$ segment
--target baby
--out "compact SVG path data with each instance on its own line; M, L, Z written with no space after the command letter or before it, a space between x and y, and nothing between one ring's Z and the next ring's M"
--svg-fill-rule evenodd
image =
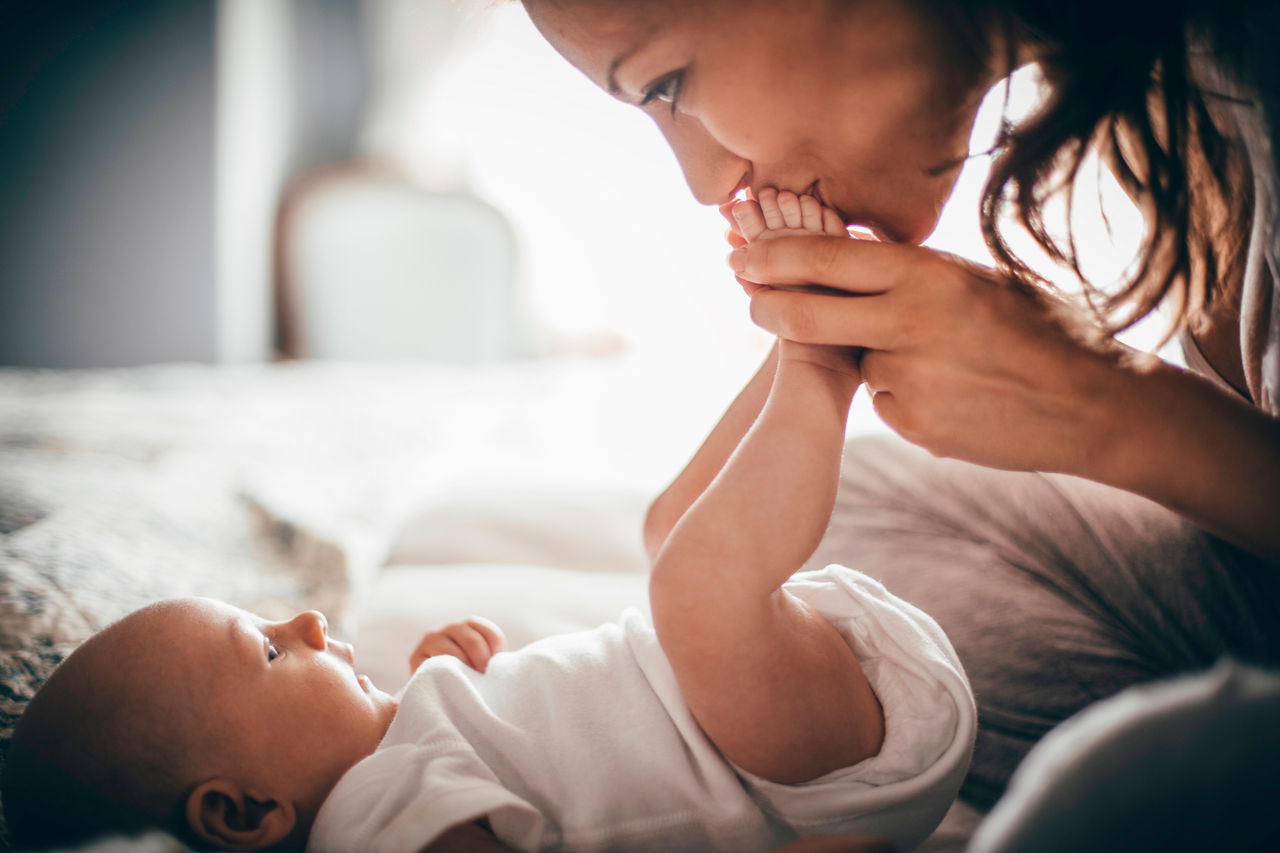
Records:
M144 608L89 639L55 671L19 720L7 761L3 797L16 847L58 843L109 831L168 830L194 846L227 849L387 850L767 850L805 836L874 835L908 850L928 835L950 805L966 769L976 726L972 697L954 652L933 620L852 569L839 566L795 574L819 543L833 507L848 408L860 380L855 352L781 341L646 518L652 624L635 610L593 631L553 637L508 654L497 627L477 618L429 632L412 655L416 673L398 698L381 691L354 670L352 647L329 637L324 616L312 611L278 623L208 599L170 600ZM733 207L740 237L752 241L795 232L847 238L842 223L810 197L767 191Z

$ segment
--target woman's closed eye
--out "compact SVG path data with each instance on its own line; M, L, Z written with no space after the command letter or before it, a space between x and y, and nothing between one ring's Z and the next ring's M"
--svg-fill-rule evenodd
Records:
M667 73L645 87L643 97L640 103L642 108L656 101L670 103L672 114L674 115L684 79L685 68Z

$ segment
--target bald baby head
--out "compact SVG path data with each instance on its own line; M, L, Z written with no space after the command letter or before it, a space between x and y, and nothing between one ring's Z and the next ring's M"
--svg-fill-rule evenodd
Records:
M185 792L199 780L202 746L216 747L217 728L201 710L209 706L206 685L192 676L193 664L184 637L187 600L161 602L139 610L89 639L61 664L32 699L17 726L5 762L3 798L11 839L16 848L70 844L107 833L134 832L159 826L181 836L186 833L182 812Z

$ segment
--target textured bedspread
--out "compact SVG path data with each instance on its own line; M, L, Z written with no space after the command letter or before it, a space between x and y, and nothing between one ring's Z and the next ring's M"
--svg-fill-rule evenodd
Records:
M680 466L733 390L733 379L671 391L660 373L624 362L565 359L483 366L367 365L320 363L230 367L178 365L102 371L0 371L0 742L6 738L27 696L70 648L104 625L149 600L177 594L208 594L272 615L286 615L303 606L323 608L341 632L353 597L384 561L401 521L425 505L447 506L454 496L524 505L554 490L653 492ZM445 512L454 539L465 538L465 522ZM468 559L505 559L506 553L479 553Z

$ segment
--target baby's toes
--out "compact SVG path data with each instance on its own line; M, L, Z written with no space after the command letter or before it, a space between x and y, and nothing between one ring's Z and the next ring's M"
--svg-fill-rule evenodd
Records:
M802 226L805 230L817 233L823 233L824 227L823 207L814 197L806 194L799 197L799 204L802 221Z
M735 203L731 211L742 237L748 242L756 240L768 227L760 205L756 201L747 200Z
M780 230L786 227L785 221L779 206L779 194L776 189L769 187L761 190L757 196L757 200L767 229L772 230Z
M794 192L787 191L780 191L777 195L777 205L782 216L783 223L782 227L790 229L798 229L803 227L803 218L800 201Z
M849 236L847 229L841 217L831 208L823 207L821 212L822 220L822 231L831 236Z

